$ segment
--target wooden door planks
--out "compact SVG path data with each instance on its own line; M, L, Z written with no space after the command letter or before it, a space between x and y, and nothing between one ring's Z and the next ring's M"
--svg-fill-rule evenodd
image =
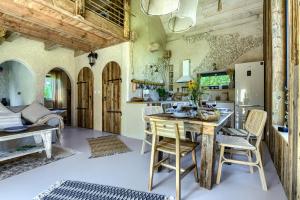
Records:
M87 128L92 129L93 127L93 80L93 74L90 68L85 67L79 72L77 85L78 89L78 105L77 109L78 119L78 127Z
M119 66L116 62L109 62L105 67L102 74L103 92L103 101L102 105L103 105L102 117L103 131L108 132L120 134L121 130L121 75L121 70Z

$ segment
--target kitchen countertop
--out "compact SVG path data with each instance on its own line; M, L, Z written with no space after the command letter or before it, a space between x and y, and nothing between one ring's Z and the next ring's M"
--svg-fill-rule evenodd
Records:
M188 101L145 101L137 102L131 101L127 101L127 103L132 104L143 104L154 103L152 104L159 103L166 103L181 102L190 102ZM213 102L222 103L234 103L234 101L206 101L209 103Z

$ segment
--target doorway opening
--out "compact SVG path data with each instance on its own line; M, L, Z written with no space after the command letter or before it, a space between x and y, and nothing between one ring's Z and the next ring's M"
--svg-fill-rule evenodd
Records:
M102 73L102 89L103 93L102 104L102 123L103 131L111 133L120 134L121 130L121 118L122 114L121 109L121 69L118 63L112 61L107 64L104 69Z
M66 125L71 125L72 120L71 119L71 100L72 96L71 89L71 82L69 77L65 71L59 68L55 68L50 71L47 74L45 78L44 91L44 104L46 108L59 115L62 116Z

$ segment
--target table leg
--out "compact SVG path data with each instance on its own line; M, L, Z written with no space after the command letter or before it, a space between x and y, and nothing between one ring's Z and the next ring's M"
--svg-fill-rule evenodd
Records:
M52 131L45 131L41 133L41 135L44 145L47 158L49 159L51 158L52 144Z
M214 163L215 145L215 134L204 134L203 132L202 139L201 155L200 174L200 181L199 179L200 186L209 189L211 189L213 184L212 183L214 167Z
M156 163L157 162L158 162L162 160L163 158L163 152L158 152L156 157L157 159ZM161 167L160 165L157 170L157 172L161 172L163 169L162 165ZM163 138L164 137L159 137L158 139L160 142Z

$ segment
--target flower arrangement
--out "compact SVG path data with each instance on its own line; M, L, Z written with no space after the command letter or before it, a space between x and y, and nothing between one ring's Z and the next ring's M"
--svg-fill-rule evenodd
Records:
M202 89L200 85L200 81L196 80L192 80L188 82L188 90L190 93L190 97L194 104L197 105L198 105L199 102L201 98L202 93L203 95Z

